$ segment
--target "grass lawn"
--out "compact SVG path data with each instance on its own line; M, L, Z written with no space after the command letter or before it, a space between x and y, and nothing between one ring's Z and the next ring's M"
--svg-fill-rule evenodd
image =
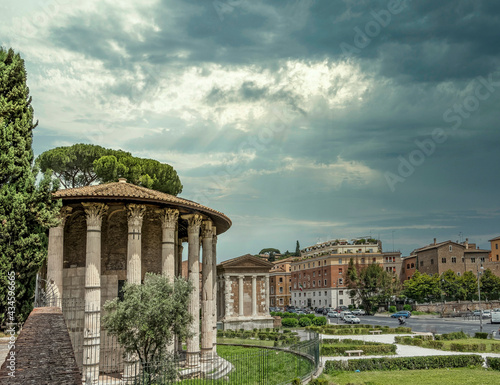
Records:
M335 376L323 374L320 378L326 378L330 384L344 385L348 384L365 385L390 385L413 384L438 385L455 385L459 384L476 385L496 385L500 383L500 372L479 368L472 369L466 368L455 368L452 369L412 370L396 371L370 371L357 373L351 372L343 372Z
M274 345L274 341L265 340L253 339L231 338L223 338L219 337L218 339L217 337L217 343L223 343L240 345L242 344L251 345L264 346L271 347Z
M228 376L229 381L221 380L209 382L214 385L226 385L230 384L247 385L256 385L264 383L270 385L290 382L294 377L298 377L308 374L312 369L312 365L310 361L290 353L266 350L266 354L259 354L263 349L255 348L248 348L236 346L226 346L218 345L217 350L218 354L233 364L235 368ZM178 383L181 384L203 384L205 380L185 380Z

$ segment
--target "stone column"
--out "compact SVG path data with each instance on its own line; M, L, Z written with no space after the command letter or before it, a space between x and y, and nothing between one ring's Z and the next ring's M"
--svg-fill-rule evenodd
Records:
M202 246L203 250L202 267L202 306L201 345L202 358L207 359L211 357L213 346L213 273L212 242L213 238L212 223L209 219L208 221L203 221L202 234Z
M145 205L129 204L126 207L128 219L128 232L127 255L127 282L140 285L142 277L141 257L142 253L141 244L141 236L143 217L146 210ZM132 384L136 381L136 377L139 375L140 369L137 354L127 354L124 363L123 383L128 384Z
M270 281L269 274L266 274L265 279L265 310L266 316L269 311L269 306L270 299L269 301L270 295ZM284 291L286 292L286 285Z
M182 256L184 247L182 245L183 242L185 242L185 239L177 237L177 276L180 277L182 276ZM176 339L176 351L181 354L183 350L182 346L182 342L177 336Z
M188 220L188 278L191 282L194 288L190 298L189 309L190 313L193 317L193 321L190 327L190 332L192 333L192 337L187 340L188 365L194 366L198 363L197 358L200 350L199 343L199 328L200 324L199 313L200 298L199 275L199 259L200 243L199 238L202 216L198 214L192 214L182 217Z
M55 306L62 307L63 287L63 265L64 243L64 230L65 222L72 210L72 208L66 206L61 209L59 216L60 222L58 226L49 228L48 250L47 259L47 285L46 289L48 297L48 306Z
M256 275L252 275L252 316L256 316L257 314L257 294L256 283L257 277Z
M82 382L85 384L97 384L99 375L100 345L100 325L101 291L100 279L101 273L101 230L102 218L106 213L108 208L105 204L99 203L82 203L86 214L87 226L86 258L85 281L85 300L83 353Z
M167 277L173 282L175 275L175 232L179 214L179 210L169 209L163 209L160 215L162 226L162 275Z
M224 275L224 293L225 297L224 299L225 305L224 318L230 317L232 315L232 311L230 305L231 284L230 276L228 275Z
M131 204L126 205L128 217L128 233L127 256L127 283L141 284L141 280L142 276L141 271L141 234L143 218L146 209L145 205Z
M239 278L239 282L238 286L239 290L239 315L240 317L244 316L244 277L243 275L239 275L238 278Z
M212 254L213 272L212 270L213 278L213 301L212 305L213 315L212 323L213 331L213 353L216 354L217 330L217 272L216 249L217 240L216 227L212 226L213 233L212 246Z

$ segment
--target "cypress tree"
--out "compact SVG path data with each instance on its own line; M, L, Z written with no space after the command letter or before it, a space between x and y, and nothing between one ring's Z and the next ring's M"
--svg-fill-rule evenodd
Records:
M0 283L0 323L13 322L22 323L32 309L33 304L36 275L46 258L48 228L57 222L56 216L61 204L51 200L51 194L59 185L53 184L49 175L44 175L37 187L36 182L37 171L33 165L34 156L32 148L33 130L37 125L33 121L33 110L26 82L27 78L23 59L11 49L7 51L0 47ZM15 302L6 301L13 295L8 290L10 276L15 277ZM9 319L11 315L15 319Z

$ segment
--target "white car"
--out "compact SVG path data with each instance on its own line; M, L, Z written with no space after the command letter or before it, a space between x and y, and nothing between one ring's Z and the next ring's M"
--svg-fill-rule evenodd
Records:
M352 312L353 315L364 315L367 313L362 309L353 309Z
M352 312L348 311L343 311L340 313L340 317L343 321L345 317L345 316L349 315L353 315Z
M346 315L344 318L344 322L354 324L358 324L360 323L360 319L357 317L351 314L352 315Z
M491 310L483 310L483 318L491 318Z
M328 312L327 317L330 318L337 318L339 317L339 313L337 312Z

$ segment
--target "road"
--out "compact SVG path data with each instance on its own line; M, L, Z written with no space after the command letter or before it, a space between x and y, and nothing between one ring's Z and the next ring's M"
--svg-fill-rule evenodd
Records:
M443 334L462 330L469 335L473 336L475 332L480 332L480 324L479 320L464 320L461 318L429 318L426 316L413 316L406 320L406 326L411 327L412 331L421 332L431 332L439 334ZM368 324L395 327L399 326L399 321L387 315L381 316L375 315L377 316L359 316L362 324ZM494 331L499 332L500 324L491 324L489 319L483 319L483 332L491 333ZM330 318L329 322L335 324L338 320Z

